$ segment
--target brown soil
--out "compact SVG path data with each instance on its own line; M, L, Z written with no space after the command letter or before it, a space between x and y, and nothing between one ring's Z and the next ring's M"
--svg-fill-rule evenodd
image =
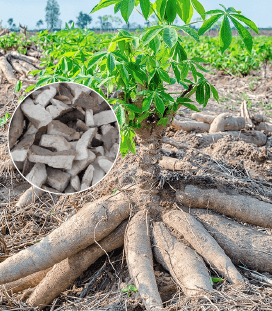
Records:
M56 228L85 204L117 190L126 191L133 194L134 199L141 208L148 204L147 195L159 194L158 210L167 210L176 205L175 192L190 183L203 188L218 188L227 192L232 190L272 203L272 151L270 146L258 147L227 136L212 145L199 148L202 139L195 133L187 133L170 128L166 129L166 136L189 144L189 149L179 149L163 143L161 154L183 160L184 170L177 172L162 170L155 172L157 177L154 185L150 181L151 171L144 176L138 164L139 155L130 155L122 159L120 155L113 169L100 184L81 194L59 196L44 193L35 204L31 204L22 209L16 208L15 204L19 197L29 186L17 171L12 170L6 140L8 125L5 125L0 131L1 148L0 153L1 166L0 187L0 232L7 246L6 253L0 253L0 261L37 242ZM127 293L121 293L120 289L132 284L123 255L123 249L119 249L109 254L111 263L107 263L103 271L85 298L79 298L80 294L94 275L108 259L104 256L90 267L60 296L46 310L85 310L93 308L95 310L145 310L138 293L132 293L129 298ZM216 290L211 295L192 298L186 297L163 267L155 262L154 268L160 294L168 310L252 310L272 310L271 305L272 289L266 285L248 276L245 270L239 269L242 274L248 277L248 285L244 290L238 291L225 283L219 283L214 286ZM258 113L265 114L270 122L272 114L272 73L265 81L257 76L239 78L218 74L209 76L219 91L221 102L219 106L213 99L204 110L209 114L218 114L222 112L229 112L234 115L238 115L242 98L245 91L251 103L250 114ZM19 95L13 93L13 89L5 80L0 85L0 118L7 112L12 113L16 106ZM26 292L10 295L0 291L0 310L28 310L24 302L30 294ZM146 184L141 194L146 192L147 196L141 196L128 190L136 184ZM180 116L190 117L192 112L182 107L179 111ZM182 88L176 85L169 88L169 92L181 93ZM247 225L266 233L272 234L271 230ZM153 214L153 218L160 219L158 215ZM252 91L252 81L256 82Z

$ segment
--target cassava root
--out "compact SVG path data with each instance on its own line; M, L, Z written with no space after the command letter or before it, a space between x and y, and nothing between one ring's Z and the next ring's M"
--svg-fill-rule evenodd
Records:
M149 217L146 210L144 210L139 212L133 217L129 223L125 237L125 244L124 242L127 263L130 275L134 281L135 285L141 296L147 310L161 310L163 309L160 295L157 286L153 268L152 252L150 238Z
M200 222L195 219L192 215L181 210L175 210L168 212L163 215L163 220L166 225L182 235L189 244L210 264L222 274L227 278L230 283L236 284L240 285L244 283L241 275L232 263L223 250L218 244L214 238L210 235Z
M124 220L128 218L130 212L129 205L129 201L120 193L112 197L101 199L93 203L87 204L68 220L38 243L10 257L0 264L0 284L3 284L14 281L38 271L44 270L84 249L96 241L98 241L105 237L110 233Z
M81 275L84 271L100 257L106 253L104 252L109 252L122 246L124 242L124 237L127 221L123 221L113 232L99 242L100 245L94 244L55 265L34 290L27 301L28 304L33 307L39 307L42 309L53 301L56 297L73 283L75 279Z
M244 265L252 269L265 272L272 272L272 237L269 235L252 228L244 226L211 211L207 211L199 209L191 209L191 211L203 225L206 229L214 238L235 264L240 265Z
M193 185L189 185L185 187L184 191L177 191L176 194L177 201L182 203L184 206L208 209L211 209L223 214L242 220L250 224L261 226L267 228L272 228L272 204L267 203L248 196L237 194L229 194L221 192L216 189L201 189Z
M210 275L201 257L195 253L193 249L180 242L173 236L162 222L153 223L153 234L154 254L156 259L164 268L170 272L172 276L187 296L193 296L199 294L203 291L212 291L213 289L210 280Z
M35 273L20 279L13 282L8 283L1 286L0 285L0 289L7 291L8 294L17 293L30 288L33 288L39 284L50 270L52 269L50 267L49 269L41 271Z

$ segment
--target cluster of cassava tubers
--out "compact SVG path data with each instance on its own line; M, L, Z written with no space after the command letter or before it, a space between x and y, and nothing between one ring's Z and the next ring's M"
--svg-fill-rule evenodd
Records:
M29 72L39 69L41 70L39 57L42 55L39 51L30 50L27 55L20 54L16 51L10 51L4 55L0 53L0 70L6 79L8 83L15 85L17 81L15 74L19 74L19 80L20 80L27 84L36 84L36 81L33 75L29 75Z
M192 119L187 118L178 120L174 119L172 126L177 130L182 130L189 132L204 133L202 134L197 134L202 137L208 143L216 143L220 139L228 135L238 138L248 143L252 143L258 146L265 146L267 139L267 134L272 132L272 124L266 121L266 117L262 115L257 114L250 119L246 106L245 101L241 106L241 116L233 116L228 113L224 113L217 115L209 115L202 113L192 113Z
M68 287L93 263L105 253L124 245L129 273L142 298L147 310L163 310L163 304L157 286L153 266L153 257L168 271L187 297L213 291L210 276L210 268L234 286L245 287L245 280L233 263L238 264L242 263L249 268L272 272L271 256L272 248L272 237L266 234L224 217L220 213L244 222L272 229L272 205L247 196L222 193L214 189L201 189L188 184L184 189L176 192L177 201L190 208L190 213L180 209L167 210L162 213L160 221L152 220L152 214L147 210L138 210L131 197L126 194L119 192L86 205L59 227L38 243L8 258L0 264L0 282L2 289L10 293L18 292L28 288L34 288L27 300L28 306L43 308ZM132 212L134 215L129 222L128 219ZM135 209L131 210L132 205Z

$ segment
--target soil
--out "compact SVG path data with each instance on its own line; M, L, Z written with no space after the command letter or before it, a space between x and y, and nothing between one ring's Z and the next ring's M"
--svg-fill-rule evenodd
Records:
M182 160L184 169L178 172L172 172L162 169L156 172L157 177L154 184L150 184L150 175L143 176L138 164L140 156L131 154L122 159L120 155L114 167L100 184L83 193L71 195L53 195L45 192L38 200L22 209L16 207L15 204L20 196L30 186L17 171L12 168L7 146L7 137L8 123L0 131L0 161L0 231L7 247L6 251L0 254L0 262L24 248L34 244L47 235L72 215L86 203L120 190L126 191L135 184L144 183L148 193L158 192L160 200L157 207L159 211L169 209L176 205L175 192L189 183L205 188L217 188L228 192L235 191L239 193L252 196L264 201L272 203L272 150L269 143L263 147L258 147L228 136L211 145L199 147L202 138L196 133L187 133L169 128L165 130L165 136L181 142L187 141L189 149L180 149L163 143L161 153L167 156L175 157ZM145 310L138 293L121 293L120 289L132 284L124 258L123 248L110 252L110 262L105 255L89 268L59 297L46 310L116 310ZM248 285L245 289L239 291L224 282L220 282L214 285L215 291L210 295L189 298L184 295L168 273L158 263L154 262L154 268L160 294L168 310L272 310L272 288L248 275L248 271L238 268L247 279ZM212 99L204 111L212 116L226 111L235 116L239 114L240 104L246 97L251 116L256 113L265 114L268 121L272 122L272 71L268 70L269 76L265 79L261 78L261 72L256 72L252 75L240 78L218 73L208 75L209 80L216 86L221 100L219 105ZM20 94L15 94L12 87L3 78L0 87L0 118L7 112L12 113L17 105ZM27 291L10 296L0 291L0 310L30 310L24 302L29 295ZM85 298L80 298L80 294L100 268L107 262L103 271ZM186 108L180 108L178 118L190 117L193 112ZM167 88L170 93L180 94L183 90L178 84ZM144 198L138 197L137 202L143 207L146 203ZM271 235L271 229L254 227ZM133 195L136 201L137 193ZM272 142L271 137L267 141ZM154 218L160 217L154 214Z

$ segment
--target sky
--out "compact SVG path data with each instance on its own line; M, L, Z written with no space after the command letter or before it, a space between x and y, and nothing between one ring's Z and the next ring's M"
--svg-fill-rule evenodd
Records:
M15 24L27 25L29 30L35 28L37 21L41 19L45 22L45 9L47 0L0 0L0 20L2 20L2 26L8 27L7 21L9 18L13 18ZM272 0L200 0L206 11L219 8L219 4L221 3L228 7L233 7L238 10L241 10L244 15L254 21L258 27L272 27ZM80 11L84 13L90 13L91 10L100 0L57 0L60 7L60 18L62 21L62 27L70 20L76 21ZM91 14L92 22L88 27L99 27L97 16L109 15L113 15L113 6L111 6ZM144 20L137 12L133 12L130 19L130 23L144 24ZM194 15L192 21L198 16ZM121 17L120 13L115 16Z

